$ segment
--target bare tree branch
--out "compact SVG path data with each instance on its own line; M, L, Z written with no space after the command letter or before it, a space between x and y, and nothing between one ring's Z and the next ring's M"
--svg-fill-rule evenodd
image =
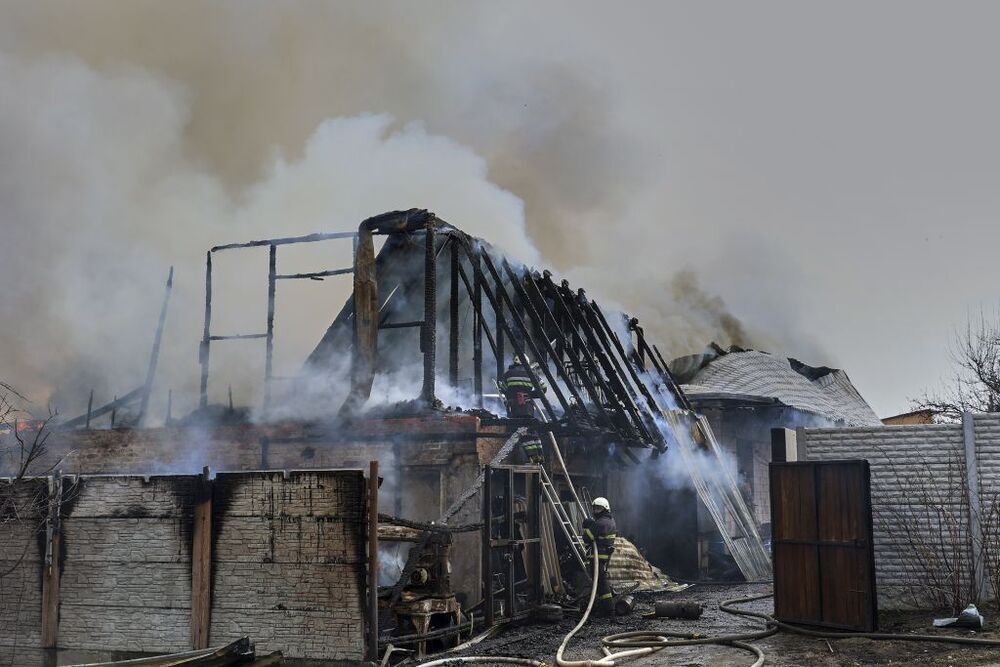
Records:
M982 310L976 316L970 315L964 327L956 330L948 353L956 370L954 375L941 389L934 391L925 391L921 397L910 400L915 409L930 409L945 421L959 421L964 411L987 413L1000 411L1000 311L989 315Z

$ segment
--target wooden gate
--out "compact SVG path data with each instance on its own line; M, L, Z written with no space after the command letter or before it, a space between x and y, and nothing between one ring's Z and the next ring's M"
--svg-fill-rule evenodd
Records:
M869 464L864 460L819 462L771 463L770 468L770 483L774 580L775 617L787 622L858 631L874 631L877 626L877 605L872 532Z

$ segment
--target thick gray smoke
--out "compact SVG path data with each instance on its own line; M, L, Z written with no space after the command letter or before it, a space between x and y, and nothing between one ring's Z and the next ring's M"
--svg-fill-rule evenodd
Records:
M324 3L39 2L0 9L0 220L0 373L37 400L69 413L81 410L92 387L98 404L137 386L142 381L168 266L177 270L153 411L160 414L167 388L175 389L175 414L191 407L200 332L204 250L215 243L350 228L374 212L424 206L530 264L544 260L647 319L647 326L673 355L694 351L710 340L753 345L753 338L720 301L701 290L693 273L666 271L654 256L621 267L622 247L612 251L588 238L633 191L646 186L644 171L654 156L612 115L613 94L598 73L512 49L488 59L466 57L479 47L462 26L483 25L482 8L463 5L335 7ZM279 287L277 375L292 373L329 323L350 289L344 277L316 284ZM216 333L255 333L264 328L266 252L218 256ZM230 382L237 402L250 403L263 370L259 340L215 346L213 400L221 401ZM278 255L293 270L333 268L350 262L350 247L334 244ZM504 25L485 29L493 40Z

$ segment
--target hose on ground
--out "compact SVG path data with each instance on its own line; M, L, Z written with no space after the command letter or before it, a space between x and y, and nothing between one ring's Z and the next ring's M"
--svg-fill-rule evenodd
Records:
M452 657L439 659L424 663L421 663L420 667L437 667L441 665L453 665L465 663L513 664L524 665L531 667L546 667L546 663L532 659L501 656L462 656L460 657Z
M736 608L735 605L772 597L771 593L724 600L717 606L723 612L764 622L764 628L758 631L712 636L705 636L697 633L636 631L613 634L602 638L602 646L605 656L599 659L574 661L564 659L563 655L571 639L586 623L593 609L598 585L598 559L594 558L592 585L587 606L579 622L564 638L556 653L556 667L615 667L616 661L626 658L647 655L669 647L711 644L736 648L752 653L756 659L750 667L762 667L766 656L760 648L748 642L767 638L783 630L809 637L829 639L863 638L877 640L917 641L955 644L959 645L1000 647L1000 640L923 634L848 632L828 632L803 628L780 621L770 614ZM517 664L533 667L547 667L544 662L523 658L499 656L447 657L422 664L418 667L436 667L447 664L472 663ZM612 648L623 649L612 653Z
M750 667L759 667L764 664L765 656L760 648L747 642L762 639L777 633L780 629L766 624L764 629L750 632L711 636L706 636L696 633L661 631L657 632L641 631L620 633L607 636L601 640L607 653L609 648L632 648L637 650L644 648L656 651L671 647L709 644L713 645L728 646L753 653L755 660ZM766 594L728 601L720 604L721 610L740 615L741 610L723 609L723 604L751 601L771 596Z
M599 581L599 561L595 552L593 560L592 583L588 604L579 622L564 638L557 651L555 664L559 667L614 667L616 660L628 657L635 657L651 653L659 649L646 646L638 648L632 648L616 653L612 653L605 648L605 657L597 660L570 661L563 658L564 652L570 640L586 623L593 608Z
M766 613L737 609L733 605L769 597L774 594L767 594L722 601L719 605L719 610L735 615L754 618L764 621L768 626L802 635L816 638L829 639L862 638L876 640L917 641L976 646L985 646L1000 647L1000 640L994 639L975 638L944 635L887 633L869 632L828 632L804 628L781 621Z
M571 662L563 660L563 654L571 638L581 629L588 619L593 607L598 586L598 573L599 563L597 557L593 558L592 579L592 584L587 606L580 620L577 624L564 638L557 651L556 658L556 663L558 667L590 667L593 663L590 661L583 661Z
M606 652L610 654L609 648L646 648L657 650L674 646L709 644L730 646L751 652L757 657L752 667L763 666L765 656L759 647L746 642L767 638L783 630L809 637L828 639L865 638L875 640L917 641L976 646L1000 647L1000 640L949 636L945 635L853 632L828 632L803 628L777 620L773 615L736 608L735 605L772 597L771 593L721 601L718 606L720 610L727 613L762 621L766 627L760 631L709 637L691 633L637 631L610 635L601 639Z

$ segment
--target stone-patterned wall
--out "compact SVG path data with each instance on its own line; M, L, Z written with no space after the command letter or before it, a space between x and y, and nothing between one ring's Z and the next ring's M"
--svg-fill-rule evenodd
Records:
M191 576L191 525L195 476L132 477L128 476L87 476L74 483L64 482L63 543L59 645L72 648L159 652L171 652L190 644Z
M44 540L40 538L39 530L44 531L48 490L47 481L43 479L12 483L0 479L0 575L0 638L0 665L19 663L11 662L15 645L39 646L41 642L41 625L42 574L44 563Z
M289 657L360 660L364 653L365 532L367 517L364 474L359 469L220 474L212 483L212 586L210 645L224 644L248 634L262 652L281 650ZM194 475L135 476L91 475L64 479L61 520L62 540L58 644L60 648L108 651L174 652L191 649L193 513L200 479ZM41 579L46 540L44 504L33 520L19 523L0 538L0 565L24 559L0 585L0 664L17 649L40 647ZM44 478L15 486L20 494L45 493L49 483Z
M913 541L968 543L969 512L967 498L965 444L962 424L940 424L852 428L801 429L798 436L800 454L811 460L867 459L871 468L875 562L880 605L887 608L914 605L914 584L926 580L914 550L905 546ZM978 495L986 503L1000 492L1000 414L974 415L974 449L978 466ZM970 578L976 553L966 547L960 559ZM957 517L956 521L946 520L943 526L939 516Z
M461 413L429 416L368 420L337 431L327 431L299 422L260 425L250 424L133 429L54 431L46 444L50 459L41 465L57 464L64 474L121 473L150 474L165 473L196 474L206 465L217 471L296 469L367 468L370 461L378 459L383 482L379 494L380 511L413 520L435 520L477 477L480 463L488 463L507 438L507 426L503 423L486 425L476 416ZM478 601L480 585L479 533L470 532L457 535L453 559L452 584L471 604ZM452 521L455 525L479 521L479 496L472 498Z
M267 651L281 650L285 655L320 659L361 660L364 653L364 582L366 563L363 523L365 515L364 483L361 475L320 473L299 471L285 479L281 472L221 474L216 478L213 502L214 549L211 642L221 644L246 635Z

